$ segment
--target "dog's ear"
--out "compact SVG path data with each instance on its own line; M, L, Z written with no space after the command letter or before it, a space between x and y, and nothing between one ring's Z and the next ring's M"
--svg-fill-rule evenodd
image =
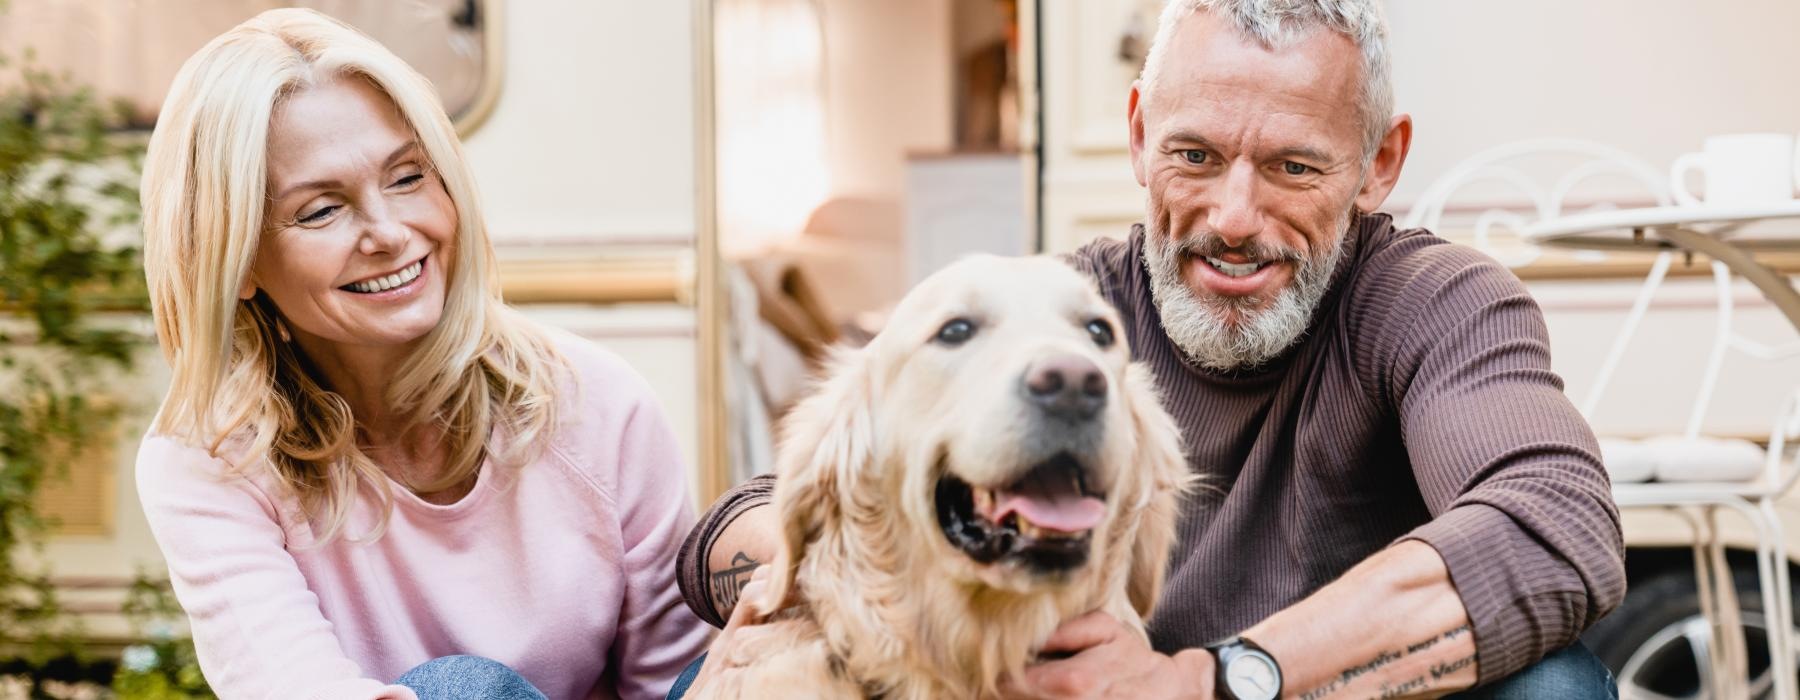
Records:
M1128 584L1129 599L1140 616L1148 618L1160 594L1171 550L1175 543L1179 514L1180 501L1193 481L1183 450L1179 431L1173 419L1163 408L1149 369L1139 362L1128 367L1123 396L1130 413L1136 445L1132 463L1137 472L1135 493L1138 522L1133 539Z
M760 607L764 613L772 612L790 595L807 545L841 519L841 498L872 458L874 443L872 410L873 392L866 350L837 350L828 363L824 379L810 396L798 403L784 421L781 442L776 461L778 474L775 499L781 525L780 549L769 579L768 598Z

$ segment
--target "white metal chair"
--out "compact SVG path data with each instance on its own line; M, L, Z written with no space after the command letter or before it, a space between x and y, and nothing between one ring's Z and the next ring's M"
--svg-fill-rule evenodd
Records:
M1717 643L1708 645L1713 667L1700 669L1717 698L1746 697L1746 655L1733 582L1715 517L1718 509L1733 510L1751 523L1755 540L1760 594L1769 625L1770 677L1778 698L1796 699L1791 596L1782 526L1774 505L1796 479L1795 461L1786 457L1800 430L1800 393L1796 393L1776 418L1766 450L1749 441L1706 437L1702 430L1726 355L1732 351L1763 359L1778 359L1800 354L1800 346L1772 347L1751 341L1733 330L1732 274L1722 263L1710 263L1717 300L1716 322L1700 385L1683 434L1639 440L1602 439L1603 460L1614 482L1614 496L1620 507L1658 507L1681 511L1694 530L1694 551L1702 608ZM1429 186L1403 223L1439 231L1448 210L1460 214L1472 230L1471 242L1512 267L1529 264L1541 255L1533 245L1502 246L1496 233L1509 228L1515 235L1526 224L1564 214L1574 190L1601 177L1640 185L1647 204L1671 204L1666 172L1614 147L1583 141L1554 139L1518 142L1490 149L1461 162ZM1592 419L1666 277L1675 253L1663 250L1655 258L1579 409ZM1453 208L1451 203L1484 186L1488 199L1512 205Z

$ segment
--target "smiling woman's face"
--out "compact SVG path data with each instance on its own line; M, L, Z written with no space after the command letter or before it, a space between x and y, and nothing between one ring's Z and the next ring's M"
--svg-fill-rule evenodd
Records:
M414 342L434 328L442 315L458 220L455 207L407 123L389 98L365 80L344 77L291 94L273 113L268 140L268 198L264 225L246 298L257 288L269 295L298 341L345 347L389 347Z

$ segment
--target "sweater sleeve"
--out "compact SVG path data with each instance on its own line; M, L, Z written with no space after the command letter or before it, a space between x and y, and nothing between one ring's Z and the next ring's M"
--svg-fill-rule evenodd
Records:
M215 693L226 698L283 698L417 700L410 689L367 677L346 654L287 547L287 538L278 518L275 502L248 478L228 472L225 462L166 437L150 436L143 441L136 462L136 479L140 498L152 532L164 556L176 597L188 614L201 669Z
M1392 319L1382 333L1392 352L1388 383L1421 495L1434 518L1406 536L1432 545L1441 555L1468 614L1477 642L1477 662L1482 685L1509 675L1574 642L1585 629L1616 606L1624 595L1623 544L1618 515L1592 430L1564 394L1561 379L1551 370L1548 334L1538 307L1520 282L1499 264L1459 246L1441 245L1421 254L1430 262L1384 301Z
M678 580L681 594L689 608L702 619L716 627L723 627L725 621L714 607L711 596L707 592L707 564L713 544L724 530L741 514L755 507L772 502L776 477L772 474L765 474L750 479L738 485L719 498L708 510L699 523L688 535L680 550Z
M713 634L684 605L674 581L678 551L694 520L684 464L676 438L662 413L644 386L644 397L631 413L619 450L616 505L620 510L621 541L624 553L622 567L627 584L616 633L609 655L609 666L616 670L618 696L623 700L663 699L677 675L706 649Z

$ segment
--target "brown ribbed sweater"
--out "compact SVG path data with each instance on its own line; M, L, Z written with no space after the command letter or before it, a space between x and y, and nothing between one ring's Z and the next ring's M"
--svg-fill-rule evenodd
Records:
M1140 226L1126 242L1099 240L1074 253L1071 263L1096 277L1105 296L1120 310L1135 359L1148 363L1184 436L1190 468L1224 492L1203 491L1188 499L1163 597L1148 625L1155 648L1166 652L1195 647L1237 633L1319 589L1371 554L1399 540L1420 539L1440 552L1473 623L1481 683L1504 677L1573 642L1582 631L1617 605L1624 593L1623 546L1618 518L1592 431L1563 394L1561 379L1551 371L1547 331L1536 303L1512 273L1482 254L1419 230L1397 230L1387 214L1365 215L1346 237L1344 257L1304 339L1281 357L1254 373L1220 374L1192 366L1165 335L1150 294ZM740 485L711 508L681 550L679 582L690 607L717 626L721 622L702 585L706 555L719 531L742 511L769 501L774 481L766 476Z

